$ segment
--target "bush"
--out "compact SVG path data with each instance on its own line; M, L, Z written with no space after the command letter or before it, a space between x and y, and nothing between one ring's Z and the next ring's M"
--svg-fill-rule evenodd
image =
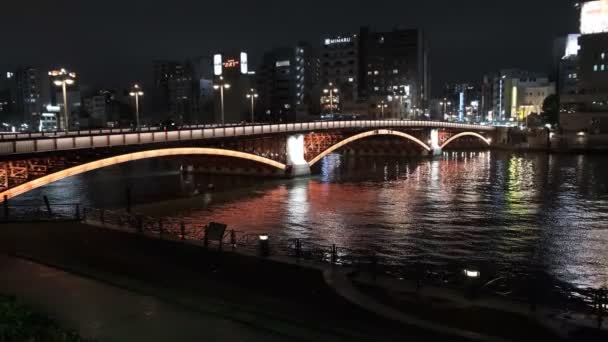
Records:
M19 305L13 297L0 296L0 341L5 342L43 342L79 342L84 340L79 337L77 333L63 330L57 324L47 317L34 312L25 306Z

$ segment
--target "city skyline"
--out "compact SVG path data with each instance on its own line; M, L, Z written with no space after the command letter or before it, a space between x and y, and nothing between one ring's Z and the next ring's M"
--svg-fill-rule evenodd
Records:
M0 66L5 69L22 65L63 66L79 71L83 82L97 86L124 87L136 80L150 85L152 79L150 71L154 59L169 59L182 60L234 48L248 51L257 70L264 52L273 48L292 45L301 39L319 47L324 36L340 32L356 32L361 25L368 25L381 30L390 30L395 27L424 29L429 38L433 94L437 96L444 82L478 80L486 71L509 67L513 67L546 72L551 58L551 46L556 37L578 30L577 15L572 1L557 2L545 0L528 3L513 0L507 4L492 4L480 1L468 1L466 6L455 6L453 2L433 1L422 4L395 4L388 1L377 1L370 5L361 4L354 12L344 0L322 5L314 0L300 7L297 14L280 11L283 5L279 1L264 7L239 1L226 5L178 1L178 5L165 9L159 1L135 2L113 6L111 0L103 7L93 9L73 1L64 1L45 4L10 3L5 5L5 12L15 14L6 18L0 26L13 34L7 36L5 44L14 48L5 51ZM30 25L18 31L10 28L20 24L15 19L26 16L32 19ZM547 19L547 6L551 6L551 20ZM311 26L303 22L313 18L315 25ZM47 13L65 13L51 16Z

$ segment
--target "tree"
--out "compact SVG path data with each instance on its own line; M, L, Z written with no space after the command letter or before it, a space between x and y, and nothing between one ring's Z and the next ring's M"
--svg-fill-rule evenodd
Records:
M550 95L544 100L542 108L543 116L547 123L549 123L553 125L558 124L559 120L559 96L555 95Z

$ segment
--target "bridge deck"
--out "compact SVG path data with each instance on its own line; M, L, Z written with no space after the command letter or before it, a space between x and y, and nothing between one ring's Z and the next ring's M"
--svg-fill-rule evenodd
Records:
M159 143L182 141L212 139L288 133L301 133L313 131L342 129L387 128L436 128L478 131L492 131L496 129L491 126L487 126L431 121L369 120L356 120L354 121L331 121L296 123L280 124L270 124L235 126L198 126L173 131L149 130L136 132L126 129L60 133L55 136L45 136L41 133L21 135L2 136L0 140L0 155L24 154L41 152L64 151L68 150Z

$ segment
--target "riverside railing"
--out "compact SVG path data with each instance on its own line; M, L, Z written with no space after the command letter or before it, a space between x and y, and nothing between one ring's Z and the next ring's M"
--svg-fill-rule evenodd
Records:
M230 229L225 231L221 239L214 241L206 241L205 227L197 223L173 218L160 218L109 210L86 208L83 212L83 219L108 227L157 238L177 241L184 240L201 247L225 251L238 251L242 253L264 257L269 256L288 258L296 262L305 261L322 263L339 266L347 266L356 271L362 271L374 277L381 274L400 279L406 279L427 285L473 289L472 293L487 293L504 296L530 304L531 309L544 302L553 304L559 303L561 309L607 314L608 304L605 289L580 289L574 288L562 289L559 296L553 291L543 291L536 287L535 281L529 281L521 288L506 295L495 287L488 286L496 281L483 282L479 279L466 278L461 271L452 272L432 270L421 264L410 265L396 264L384 256L380 250L345 248L334 245L325 245L302 239L269 236ZM569 293L569 299L564 299L563 292Z
M79 204L58 204L34 206L32 205L11 205L5 200L0 208L0 223L5 222L25 222L48 221L81 221L81 209Z
M427 121L377 120L355 120L351 121L326 121L301 123L215 126L189 126L175 130L143 130L137 131L121 129L114 131L110 129L86 131L82 134L78 132L57 132L50 136L45 133L29 133L24 137L17 134L10 139L4 136L0 141L0 155L20 154L92 148L111 147L144 144L150 144L248 136L284 133L291 133L343 129L416 128L449 128L476 131L494 131L494 127L488 126L443 122Z

